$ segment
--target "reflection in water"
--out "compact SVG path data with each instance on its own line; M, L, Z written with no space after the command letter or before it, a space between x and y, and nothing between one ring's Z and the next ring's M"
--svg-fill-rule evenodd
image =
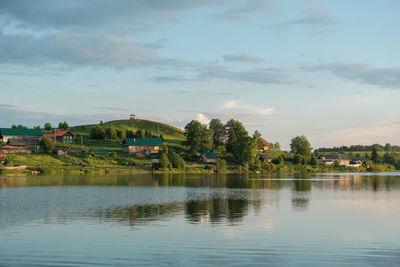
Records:
M76 177L0 177L0 265L11 266L98 265L184 265L228 265L234 263L238 265L308 266L313 265L372 265L393 266L400 265L400 243L398 239L400 220L400 176L323 175L313 176L266 177L259 175L247 176L229 175L142 174L133 176L121 175Z

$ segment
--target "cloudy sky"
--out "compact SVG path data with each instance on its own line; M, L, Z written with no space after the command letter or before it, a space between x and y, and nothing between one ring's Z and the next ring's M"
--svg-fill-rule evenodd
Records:
M258 129L267 140L278 141L286 148L293 136L305 134L310 140L313 147L356 144L387 143L400 144L400 2L396 0L375 1L355 0L291 0L285 1L263 0L117 0L71 0L67 1L47 0L26 1L22 0L1 0L0 6L0 127L8 127L12 124L41 125L47 121L54 123L66 120L70 125L127 118L131 112L139 117L158 120L182 127L193 118L206 123L212 118L219 118L225 121L231 118L240 120L252 131Z

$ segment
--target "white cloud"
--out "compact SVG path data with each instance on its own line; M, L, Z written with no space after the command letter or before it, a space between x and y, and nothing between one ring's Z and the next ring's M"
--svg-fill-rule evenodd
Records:
M275 114L276 112L274 108L266 107L259 107L247 104L241 101L235 100L229 100L222 104L222 108L225 109L235 109L249 112L257 115L261 115L265 116Z
M197 113L196 120L203 124L207 124L210 122L210 118L209 120L205 115L201 113Z

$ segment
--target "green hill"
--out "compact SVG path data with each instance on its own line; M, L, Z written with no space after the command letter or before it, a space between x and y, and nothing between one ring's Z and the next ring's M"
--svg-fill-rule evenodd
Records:
M70 131L75 135L75 146L79 146L81 143L81 137L84 146L92 149L94 148L99 149L121 149L121 140L91 140L90 135L90 129L98 125L104 128L112 127L117 130L131 130L135 132L138 130L149 131L153 134L157 134L160 133L163 137L167 146L177 150L183 149L182 143L185 139L184 133L182 130L167 124L149 120L137 119L133 120L117 120L106 122L99 124L94 124L82 125L71 127Z

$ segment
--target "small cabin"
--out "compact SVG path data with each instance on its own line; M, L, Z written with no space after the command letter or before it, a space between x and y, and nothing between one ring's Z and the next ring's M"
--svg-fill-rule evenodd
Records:
M218 157L215 152L203 152L200 156L200 160L204 163L215 163L217 161Z
M40 143L39 139L21 139L11 138L13 139L8 139L7 144L1 147L4 152L7 153L16 153L27 154L41 150L40 149Z
M62 130L64 131L56 131L55 133L46 135L45 137L51 138L54 142L59 143L74 143L75 139L74 138L74 134L67 130Z
M57 148L53 150L53 154L57 155L58 156L64 156L68 153L67 152L65 149L61 148Z
M136 119L136 115L135 114L131 114L130 116L130 120L135 120Z
M161 151L163 143L163 139L161 138L125 138L125 139L122 143L122 151L125 152L129 153L142 154L146 155L159 153Z
M40 139L44 136L42 130L38 129L34 129L16 128L0 128L0 142L4 142L4 143L8 142L9 139Z

